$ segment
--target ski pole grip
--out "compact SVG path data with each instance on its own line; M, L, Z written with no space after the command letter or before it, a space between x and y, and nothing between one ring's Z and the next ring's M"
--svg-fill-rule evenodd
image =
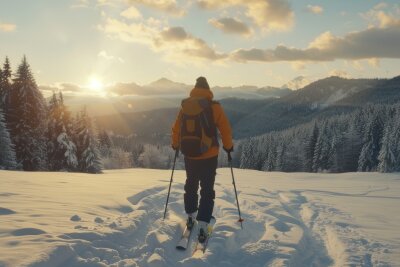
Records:
M231 152L228 152L228 161L231 162L232 160Z

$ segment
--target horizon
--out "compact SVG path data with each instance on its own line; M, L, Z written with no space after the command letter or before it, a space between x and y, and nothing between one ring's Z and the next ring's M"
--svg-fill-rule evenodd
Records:
M312 81L331 76L338 76L346 78L391 78L398 75L400 52L400 7L396 1L366 2L351 1L344 3L318 1L258 0L247 6L244 1L180 1L168 0L160 2L132 0L128 2L120 0L67 0L52 2L41 0L33 2L19 0L0 3L0 36L3 40L0 44L1 61L8 55L14 71L25 53L34 71L35 77L39 85L72 84L95 89L119 83L134 83L146 85L163 77L170 80L191 85L199 75L207 77L211 86L231 87L246 85L279 87L301 75Z
M177 86L183 86L190 90L194 87L194 84L187 84L183 82L171 80L165 77L162 77L147 84L139 84L134 81L125 83L119 82L101 85L101 88L91 88L91 85L82 85L66 83L60 83L49 85L38 85L45 97L51 97L53 92L57 93L61 92L68 96L74 96L74 92L83 93L87 96L91 95L96 96L108 97L115 96L134 96L143 97L143 95L128 94L125 88L125 93L115 93L119 86L135 86L147 88L156 88L155 83L163 82L172 83ZM217 84L215 85L210 85L210 90L221 89L236 89L248 87L244 92L249 88L256 89L272 88L273 89L289 89L293 91L300 90L312 83L322 80L335 77L346 80L355 79L367 79L390 80L400 76L400 74L390 77L384 77L386 78L378 77L368 78L358 77L360 78L343 77L335 75L327 76L317 80L309 80L303 76L298 76L284 84L276 87L268 85L260 86L249 84L232 85L222 86ZM168 94L171 92L159 92L160 95ZM168 87L168 89L178 89L175 87ZM158 95L150 95L147 97L154 97ZM87 90L91 91L92 94L88 94ZM299 85L295 81L299 79Z

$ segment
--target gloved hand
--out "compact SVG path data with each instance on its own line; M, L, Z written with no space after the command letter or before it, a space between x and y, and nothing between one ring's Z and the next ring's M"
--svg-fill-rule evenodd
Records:
M228 149L224 147L223 146L224 151L228 153L228 154L234 151L233 146L232 147Z
M179 150L179 146L175 147L172 143L171 146L174 151L175 151Z

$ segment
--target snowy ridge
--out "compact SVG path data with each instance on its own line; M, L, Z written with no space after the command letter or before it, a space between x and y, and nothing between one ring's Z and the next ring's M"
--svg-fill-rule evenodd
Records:
M217 222L206 253L192 257L190 249L184 252L174 249L184 225L183 200L184 171L177 171L171 192L167 219L163 222L162 217L167 190L169 171L145 170L128 170L108 171L103 175L96 175L61 173L46 173L0 172L0 182L3 186L0 191L0 218L6 222L0 228L0 266L196 266L394 266L399 260L399 242L395 239L399 215L394 215L399 203L398 193L400 188L398 175L366 174L301 174L267 173L244 170L235 170L242 214L245 219L244 230L240 229L229 169L218 169L215 189L217 197L214 212ZM365 212L362 202L368 205ZM386 210L376 208L384 205Z

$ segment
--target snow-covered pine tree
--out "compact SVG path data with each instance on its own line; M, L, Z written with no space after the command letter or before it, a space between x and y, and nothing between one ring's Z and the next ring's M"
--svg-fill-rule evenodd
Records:
M381 112L378 107L374 107L370 106L369 109L370 115L366 125L363 141L363 147L362 147L358 162L358 171L376 171L379 163L378 158L379 153L380 149L380 144L383 133L383 125Z
M17 166L15 152L12 145L10 136L6 126L2 111L0 108L0 169L15 169Z
M239 167L240 165L240 157L242 149L242 144L240 140L234 140L235 148L234 146L234 151L232 155L232 163L233 167ZM227 157L227 156L225 152L224 151L226 159Z
M100 152L102 157L110 157L111 155L111 148L113 147L112 142L112 141L109 136L105 130L101 130L99 133L99 150Z
M378 158L379 162L378 166L378 170L381 172L391 172L395 166L396 162L396 157L392 150L396 147L391 146L391 136L393 132L394 122L393 120L388 120L384 128L384 131L382 139L382 143Z
M7 125L10 129L10 132L15 148L18 164L21 164L24 170L45 170L47 165L46 136L45 138L46 122L45 118L46 108L44 98L39 90L25 56L19 66L14 78L12 87L8 94L7 113ZM3 74L5 69L3 67Z
M99 146L98 142L96 129L92 120L87 113L86 109L85 107L82 111L77 114L76 120L74 124L74 142L76 145L77 150L78 166L78 170L82 172L93 173L102 173L102 166L100 157Z
M133 144L130 150L129 150L132 156L132 166L135 167L139 166L140 164L139 160L140 156L144 151L144 145L139 143L134 143L136 144Z
M305 152L305 158L304 167L306 172L312 172L313 170L314 152L318 137L318 129L317 124L318 123L314 122L311 134L306 136L304 154Z
M144 147L144 152L140 155L139 160L140 166L146 168L164 169L168 168L172 164L168 163L168 157L170 162L172 162L171 151L169 146L168 148L168 152L164 153L160 147L154 145L146 144Z
M381 149L378 157L379 161L378 170L381 172L393 172L400 171L400 121L400 106L399 105L389 111L388 118L385 124L383 133Z
M322 151L323 143L324 143L323 139L326 138L322 135L324 135L323 128L321 128L321 129L318 136L316 144L315 144L313 161L312 170L314 172L319 172L321 169L321 162L320 162Z
M254 169L255 156L256 146L256 139L252 137L244 141L244 148L242 152L241 158L241 162L240 167L243 168L250 169Z
M276 166L275 170L278 171L284 171L286 170L285 161L286 145L284 141L280 141L282 142L279 142L277 148L277 152L276 161L274 165Z
M396 108L396 112L394 118L394 125L391 136L391 140L390 145L394 147L393 151L396 156L392 170L395 172L400 172L400 104L397 104L395 108Z
M76 147L71 136L71 121L69 113L63 102L63 98L61 93L59 93L59 100L54 92L53 95L49 103L48 124L48 152L49 168L54 171L63 170L71 171L75 170L78 164L76 153Z

